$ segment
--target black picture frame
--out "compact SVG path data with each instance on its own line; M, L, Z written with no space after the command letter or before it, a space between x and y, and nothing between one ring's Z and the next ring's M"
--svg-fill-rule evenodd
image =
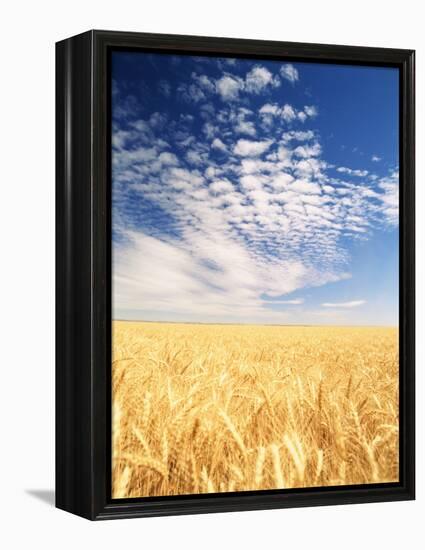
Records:
M93 30L56 43L56 402L56 507L91 520L325 505L408 500L415 499L415 385L414 372L415 318L415 235L414 231L415 119L414 51L406 50L205 37L100 31ZM111 201L109 186L110 146L108 71L110 50L125 48L159 52L256 58L398 67L400 71L400 341L400 482L396 483L317 488L116 500L110 500L111 412L110 400L111 348L111 225L110 221Z

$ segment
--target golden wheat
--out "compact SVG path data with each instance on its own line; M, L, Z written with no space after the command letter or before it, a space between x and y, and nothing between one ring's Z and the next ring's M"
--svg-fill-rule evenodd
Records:
M334 327L295 327L173 324L114 321L113 326L113 444L112 494L114 498L139 497L372 483L398 482L398 330L394 328Z

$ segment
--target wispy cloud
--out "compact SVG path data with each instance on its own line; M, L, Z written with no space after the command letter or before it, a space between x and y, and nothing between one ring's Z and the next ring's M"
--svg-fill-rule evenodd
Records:
M204 98L206 94L213 94L217 93L224 102L235 102L239 100L241 93L258 95L269 88L276 88L280 86L281 82L279 76L270 72L266 67L257 64L243 77L230 72L226 72L219 78L214 79L204 74L192 73L193 84L180 86L183 98L187 100L192 99L195 103Z
M270 262L251 254L242 244L222 234L210 235L191 231L190 239L165 241L137 231L127 231L122 234L126 244L114 250L114 309L124 310L172 312L190 320L193 315L203 319L214 320L226 318L255 320L259 322L284 321L286 313L279 311L271 312L269 307L273 302L262 300L261 295L276 296L304 287L306 283L311 286L319 285L334 279L334 275L319 273L305 267L298 261L280 261ZM303 299L274 301L282 305L302 305Z
M322 303L322 307L331 308L349 308L347 309L358 307L365 304L367 302L364 300L352 300L354 301L332 303L328 302Z
M271 304L290 305L300 305L304 304L304 299L300 298L296 299L288 300L275 300L272 302L269 303Z
M368 170L354 169L353 169L346 167L339 167L338 166L337 171L341 173L350 175L351 176L364 177L368 175Z
M158 90L167 98L169 98L171 95L171 87L170 83L166 80L160 80L158 83Z
M398 225L399 209L399 174L398 170L394 170L386 177L379 179L377 187L382 192L378 192L375 198L381 202L381 211L389 224L394 225Z
M299 74L297 69L291 64L286 64L281 67L280 72L281 76L287 80L292 83L294 83L299 80Z
M313 106L306 106L302 109L295 109L292 105L287 103L281 106L275 103L266 103L260 108L259 113L263 118L263 122L270 126L273 123L274 117L281 117L286 123L290 123L297 121L305 122L310 117L312 118L317 116L317 109Z
M301 130L297 131L292 130L290 131L284 132L282 135L282 139L284 142L288 142L292 140L299 141L307 141L312 139L315 137L315 133L313 131L309 130L305 131Z

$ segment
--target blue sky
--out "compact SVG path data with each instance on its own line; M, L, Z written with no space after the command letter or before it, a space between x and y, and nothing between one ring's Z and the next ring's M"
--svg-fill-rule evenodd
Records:
M126 52L112 53L112 78L113 318L170 321L291 324L398 325L398 69Z

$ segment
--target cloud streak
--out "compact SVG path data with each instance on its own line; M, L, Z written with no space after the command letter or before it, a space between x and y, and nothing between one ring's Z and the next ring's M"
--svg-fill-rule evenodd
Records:
M291 64L284 64L280 69L280 73L282 77L292 83L298 82L299 78L299 74L297 69Z
M352 301L342 302L332 303L328 302L322 303L322 307L329 308L338 308L349 309L358 307L363 305L367 302L364 300L354 300Z

